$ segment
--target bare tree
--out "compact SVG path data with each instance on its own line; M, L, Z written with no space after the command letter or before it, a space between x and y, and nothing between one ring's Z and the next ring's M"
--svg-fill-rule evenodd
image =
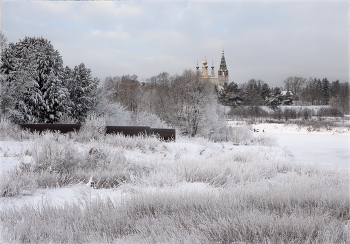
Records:
M294 101L298 101L302 100L301 97L302 92L302 88L304 87L306 80L305 78L299 77L293 76L295 77L290 76L292 77L288 77L284 82L285 86L284 89L285 89L292 92Z
M349 104L349 83L347 82L343 82L345 83L340 83L340 87L339 92L337 96L331 98L330 103L331 106L338 109L339 110L344 114L348 114L350 113Z
M159 92L159 105L162 116L168 123L180 128L183 133L193 137L198 134L207 135L213 130L219 119L217 107L217 99L214 92L214 86L208 80L200 79L192 70L185 70L182 75L174 78L171 86L162 88Z

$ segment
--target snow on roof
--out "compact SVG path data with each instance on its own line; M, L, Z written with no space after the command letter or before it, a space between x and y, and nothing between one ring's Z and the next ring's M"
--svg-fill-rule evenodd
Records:
M281 91L282 95L286 95L288 91L282 91L282 93ZM294 94L290 91L288 92L292 95Z

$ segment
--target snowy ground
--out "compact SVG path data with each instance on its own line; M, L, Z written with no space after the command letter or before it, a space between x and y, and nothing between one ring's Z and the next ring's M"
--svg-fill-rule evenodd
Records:
M215 160L219 155L235 152L248 152L252 155L273 155L279 158L291 159L295 161L312 162L349 169L349 132L343 131L342 133L333 131L316 132L310 133L293 125L271 124L258 124L251 127L252 130L260 131L256 133L264 133L278 139L276 147L252 146L235 146L231 143L215 143L204 140L192 140L180 138L176 142L166 143L167 150L165 154L161 150L156 153L144 152L140 150L125 150L124 154L127 159L142 162L146 164L155 161L160 161L167 160L171 163L180 158L190 160L194 160L199 158ZM158 187L122 186L117 188L107 189L94 189L86 187L83 183L71 186L53 189L40 189L34 193L28 193L28 195L16 198L3 198L1 202L1 209L14 205L21 206L26 203L33 205L39 205L44 202L48 201L54 204L61 205L70 201L77 201L82 198L94 198L98 196L102 198L107 196L117 201L128 195L140 192L155 191L206 191L210 190L215 191L220 190L205 183L197 183L181 182L171 186L159 188ZM18 167L23 162L31 162L31 156L26 155L31 146L27 142L1 141L0 146L1 172L4 173L9 170ZM237 122L231 120L231 125L237 125Z
M259 124L255 125L252 125L252 129L260 132L266 133L267 135L276 137L277 139L278 146L291 152L294 161L309 162L341 168L350 169L350 130L343 128L335 128L331 130L326 130L324 129L317 132L314 131L308 132L306 127L301 128L296 125L276 124Z
M239 156L241 152L244 158L248 151L250 155L272 155L277 158L290 158L289 152L278 147L254 146L235 146L230 142L216 143L208 141L204 139L196 139L192 140L183 138L179 138L176 142L165 143L161 146L166 147L166 151L158 150L155 152L145 151L138 149L123 150L126 159L141 163L146 166L151 164L164 162L172 164L181 161L194 161L212 159L215 163L217 158L233 152ZM89 199L99 197L103 198L107 196L118 201L124 197L141 192L164 191L171 193L172 191L176 192L207 191L215 191L219 190L206 183L198 182L177 182L175 185L158 187L136 185L132 186L128 185L122 185L118 188L106 189L95 189L87 187L84 183L52 189L39 189L34 192L23 193L23 197L13 197L3 198L0 205L1 210L12 206L22 206L26 204L37 206L47 202L57 205L62 205L67 202L78 201L83 198ZM28 150L32 150L29 142L8 141L1 141L0 146L1 172L5 173L10 170L20 167L22 162L26 163L31 162L31 156L26 155Z

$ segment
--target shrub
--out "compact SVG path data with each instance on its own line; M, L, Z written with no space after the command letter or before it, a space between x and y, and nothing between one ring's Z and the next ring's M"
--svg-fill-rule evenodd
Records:
M231 107L229 113L228 111L228 115L232 116L249 117L267 117L269 116L269 112L268 112L259 106L249 106L251 107L245 106L241 106L243 107Z
M67 173L73 171L77 166L78 161L83 157L79 152L74 145L73 141L67 140L65 135L63 135L57 132L53 133L48 131L42 133L42 135L33 141L31 151L34 162L34 171L40 172L44 171L60 173Z
M249 130L249 128L245 126L235 126L237 127L232 127L231 141L236 145L243 145L245 144L253 138L253 132Z
M304 120L308 120L312 118L313 114L313 110L307 108L303 108L300 112L299 116L297 117L300 117L304 119Z
M269 136L268 136L264 134L259 133L257 136L253 137L250 141L251 141L251 145L267 146L270 147L275 146L277 141L277 138Z
M36 183L35 182L35 178L31 172L22 172L19 170L14 170L16 171L6 172L1 172L0 179L0 191L1 197L12 197L20 195L26 195L32 193L32 191L36 189L37 187Z
M162 120L156 115L148 112L139 112L133 114L131 119L132 121L132 125L139 126L149 126L155 128L169 128L169 126Z
M5 118L1 118L0 121L0 140L4 140L19 139L20 137L20 129L18 125L13 124L10 120Z
M97 115L93 113L88 115L85 121L82 125L79 131L77 138L77 140L83 142L87 142L91 140L97 140L104 136L106 131L106 126L105 119L102 117L95 116Z
M343 113L336 108L332 107L322 107L322 108L318 110L316 116L321 117L343 117L344 115Z
M286 121L290 119L296 119L297 117L297 113L295 109L291 109L288 108L284 109L283 114Z

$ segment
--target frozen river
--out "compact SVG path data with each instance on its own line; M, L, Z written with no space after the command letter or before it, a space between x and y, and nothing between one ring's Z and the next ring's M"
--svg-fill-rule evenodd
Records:
M295 161L312 162L316 162L325 165L331 165L339 168L343 168L350 169L349 161L350 161L350 135L339 135L321 134L299 133L286 133L280 132L278 133L266 133L268 134L277 138L278 138L277 143L279 147L284 148L290 151L293 155Z

